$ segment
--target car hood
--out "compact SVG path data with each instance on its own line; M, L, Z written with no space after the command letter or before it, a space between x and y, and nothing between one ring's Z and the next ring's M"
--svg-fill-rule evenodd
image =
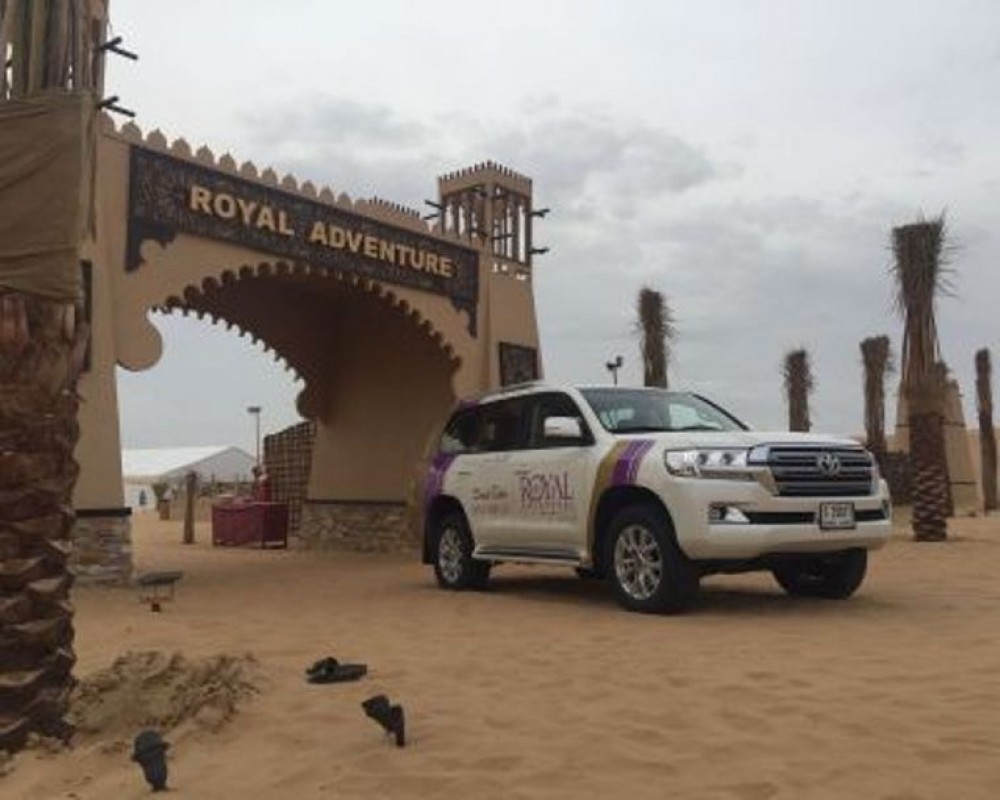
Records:
M653 440L669 449L679 449L705 447L712 448L750 448L762 445L789 445L851 447L861 447L858 441L849 437L816 433L743 431L710 432L706 431L691 431L689 432L655 432L628 434L618 434L618 438L627 439Z

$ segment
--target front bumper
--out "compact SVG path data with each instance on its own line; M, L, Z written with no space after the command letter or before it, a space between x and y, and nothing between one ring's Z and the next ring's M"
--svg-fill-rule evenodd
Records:
M891 507L884 482L877 494L861 496L807 498L774 496L757 482L702 479L674 479L665 494L674 522L679 546L689 558L697 560L745 560L778 553L820 553L853 548L875 549L883 545L891 535ZM829 530L821 529L817 521L820 502L849 502L853 504L857 521L853 529ZM738 509L748 518L749 522L709 522L709 508L720 504Z

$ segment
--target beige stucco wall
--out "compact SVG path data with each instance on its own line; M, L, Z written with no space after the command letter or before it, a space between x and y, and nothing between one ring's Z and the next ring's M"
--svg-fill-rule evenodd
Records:
M233 324L271 346L306 381L298 409L319 423L308 496L318 500L403 500L408 475L431 430L442 421L456 398L500 385L497 344L502 341L538 348L538 334L530 282L493 272L480 252L477 336L470 334L467 312L457 310L448 297L403 286L334 275L331 271L287 262L246 247L180 233L164 246L150 240L142 248L144 263L135 271L125 272L130 146L138 145L236 174L236 164L203 151L194 157L183 142L170 147L156 134L143 140L134 128L117 132L107 126L99 142L97 239L84 249L94 264L94 320L91 371L82 380L81 440L76 453L82 469L73 503L79 508L111 508L123 505L115 363L134 371L155 367L164 345L148 314L155 306L178 305ZM329 197L334 206L413 230L421 223L386 206ZM297 192L297 184L284 181L280 188ZM272 176L263 183L277 185Z
M498 348L500 343L520 344L535 347L538 340L538 332L531 280L519 280L509 274L500 272L490 272L488 276L488 295L484 303L488 320L487 328L490 338L490 355L486 380L489 387L497 387L501 384ZM545 375L540 352L538 362L539 377Z

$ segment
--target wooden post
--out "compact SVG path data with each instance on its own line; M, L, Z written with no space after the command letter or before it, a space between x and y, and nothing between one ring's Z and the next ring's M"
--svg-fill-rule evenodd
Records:
M186 501L185 506L183 544L195 544L194 531L195 501L197 486L197 474L193 471L187 473L185 477Z

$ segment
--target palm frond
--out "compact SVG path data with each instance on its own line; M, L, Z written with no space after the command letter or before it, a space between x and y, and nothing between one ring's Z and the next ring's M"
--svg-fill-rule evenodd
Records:
M937 296L951 292L950 271L947 266L946 226L943 214L931 220L921 219L916 222L894 228L892 232L892 246L894 257L892 273L896 283L895 306L905 322L902 348L902 380L904 385L912 387L925 382L933 382L935 365L940 358L935 312Z

